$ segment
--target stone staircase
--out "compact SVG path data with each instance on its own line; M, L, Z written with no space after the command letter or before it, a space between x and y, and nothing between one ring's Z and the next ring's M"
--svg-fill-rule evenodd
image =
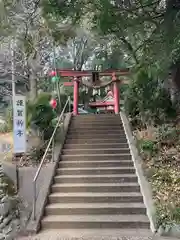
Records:
M133 162L131 157L124 130L119 115L82 115L72 118L61 157L48 200L48 204L45 208L45 215L41 222L42 229L51 230L64 229L89 229L94 230L121 229L148 230L150 226L148 218L146 215L146 210L140 190Z

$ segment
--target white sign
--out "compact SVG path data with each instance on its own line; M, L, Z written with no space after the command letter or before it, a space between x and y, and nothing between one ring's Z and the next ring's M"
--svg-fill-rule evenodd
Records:
M14 144L14 153L22 153L26 152L26 98L25 96L17 95L16 95L13 100L13 126Z

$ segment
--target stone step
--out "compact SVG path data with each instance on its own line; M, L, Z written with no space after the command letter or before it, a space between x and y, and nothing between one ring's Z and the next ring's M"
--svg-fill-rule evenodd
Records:
M85 129L74 128L71 128L68 130L68 134L84 134L88 135L89 133L98 134L115 134L113 133L118 134L116 133L120 134L124 134L124 130L119 128L112 129L112 128L101 129L99 128L95 129L94 128L92 129L83 128Z
M109 118L107 117L112 118L120 118L120 116L116 114L97 114L89 113L91 114L81 115L73 116L72 119L85 118L89 118L87 119L92 118L100 118L102 117Z
M69 157L65 157L68 155L61 155L61 159L64 161L61 161L58 163L70 161L78 162L78 158L80 163L81 161L92 162L98 162L96 161L100 162L100 161L104 162L108 161L109 162L117 161L123 163L121 164L125 164L122 162L124 162L128 161L126 162L132 161L132 158L130 154L125 154L123 155L124 154L116 156L112 155L114 156L107 155L103 156L105 155L98 155L98 157L94 158L93 157L89 155L84 157L85 156L80 155L79 154L77 159L76 155L72 155Z
M100 133L95 134L90 132L87 134L82 134L78 133L74 134L69 134L67 135L67 139L78 139L76 138L83 139L92 139L93 137L93 141L95 139L107 139L105 138L112 139L122 139L122 138L126 139L126 137L124 133L121 134L117 133L112 133L114 134L109 133L105 133L99 134Z
M99 116L95 115L94 116L84 115L85 116L81 115L80 117L72 117L71 121L85 121L83 122L90 121L120 121L121 123L121 119L120 116L106 116L108 115L104 116L100 115Z
M95 116L83 115L85 116L81 115L80 117L74 117L70 120L75 121L101 121L99 120L109 121L107 120L113 121L117 120L121 121L121 120L120 116L104 116L100 115L102 116L98 115L100 116L94 115Z
M85 117L77 118L71 118L73 119L70 121L74 122L96 122L100 121L105 122L116 122L114 121L118 122L122 122L121 121L120 117L106 117L108 116L100 117L89 117L83 116Z
M59 175L55 176L54 181L56 183L110 183L129 182L137 182L138 180L136 175L134 174L101 174L101 172L98 172L99 175L95 175L96 173L93 175L92 171L90 175L88 175L85 173L87 175L78 175L76 174L80 174L75 171L73 172L77 175ZM64 174L63 170L62 173L63 174Z
M92 123L87 123L85 122L80 124L78 123L74 123L72 122L69 126L69 130L76 130L78 129L79 131L86 130L86 131L91 130L97 130L95 129L102 130L108 130L106 129L111 130L109 129L115 130L119 129L120 130L124 130L123 125L118 123L113 124L103 123L96 123L90 122Z
M114 143L121 143L119 144L126 143L127 145L127 141L126 137L121 137L114 139L112 138L108 139L108 135L107 135L103 138L99 138L101 139L95 138L86 139L78 138L66 138L66 139L65 143L68 144L91 144L91 143L95 144L98 143L96 144L107 143L111 144Z
M62 229L62 231L75 230L89 230L93 231L97 229L98 231L107 230L117 230L123 229L138 230L149 231L150 224L146 215L146 211L137 177L124 130L122 122L119 115L92 115L77 116L72 118L66 139L55 174L51 188L51 191L47 199L48 203L45 209L45 216L41 222L42 229L57 230Z
M103 228L140 228L145 229L149 228L149 223L148 218L144 215L78 215L74 216L70 215L62 215L58 216L56 215L52 215L50 216L44 217L41 223L43 229L87 229L92 228L96 229Z
M118 129L119 130L124 130L123 125L118 123L112 123L114 124L106 123L93 123L89 122L91 123L71 123L69 127L70 130L76 130L74 129L83 130L97 130L95 129L104 130L110 129L114 130Z
M107 228L105 229L62 229L61 228L60 233L58 229L51 229L43 230L42 233L38 234L38 240L179 240L180 239L174 238L172 239L172 237L170 238L164 237L154 236L154 232L153 234L150 229L129 229L119 229ZM28 240L33 240L37 240L37 239L36 235L35 237L31 236L30 239L28 237ZM27 240L26 238L22 240Z
M112 121L110 122L117 121L121 122L121 120L120 116L116 117L117 116L109 116L111 117L105 116L98 116L100 117L95 116L89 117L91 116L84 116L86 115L82 116L81 114L81 117L72 118L71 122L72 120L73 122L77 121L81 121L85 122L90 121L94 122L101 121L105 122Z
M80 114L76 116L73 116L72 119L85 118L97 118L104 117L109 118L107 117L112 118L119 118L119 115L113 114L98 114L91 113L83 115Z
M105 168L111 167L109 168L114 168L120 171L120 173L123 173L123 171L127 171L126 170L129 166L130 168L134 166L133 162L132 161L128 161L112 160L108 161L108 160L101 161L95 160L97 161L78 161L80 162L72 161L61 161L59 162L59 166L60 170L62 168L67 170L68 167L68 170L72 170L74 169L72 168L77 168L73 170L83 170L82 169L82 168L86 170L88 168L92 168L89 170L103 170L103 166ZM107 170L106 168L105 170ZM131 169L130 171L132 171ZM121 167L123 168L120 168Z
M135 173L135 169L133 168L126 168L118 167L120 168L101 167L100 169L90 168L62 168L58 168L57 170L57 174L70 175L82 175L86 174L90 175L97 174L95 175L102 174L100 175L112 174L116 175L117 174L130 174Z
M118 214L126 215L131 214L146 214L146 210L144 204L142 203L91 203L55 203L53 204L49 204L45 209L45 214L48 215L85 215L90 214L88 215L107 214L113 214L111 215Z
M122 154L127 154L129 153L130 155L130 151L128 147L127 149L125 148L111 148L107 147L109 148L105 148L93 149L94 148L88 149L63 149L62 154L66 155L71 154L75 155L78 154L95 154L93 153L98 154L112 154L114 153L119 154L117 153Z
M103 192L99 193L93 192L83 192L67 193L57 192L49 195L48 199L49 203L120 203L139 202L143 202L143 198L140 192L128 192L122 193L124 192L113 193Z
M124 167L124 170L129 167L133 167L134 166L133 161L129 160L125 161L117 160L109 160L100 161L96 159L96 162L95 160L93 161L79 160L78 162L69 160L65 161L60 161L59 163L59 167L62 168L71 168L69 169L76 168L91 168L95 170L98 170L98 168L105 167L114 167L112 168L120 167ZM123 172L123 169L122 170Z
M59 168L56 170L59 175L61 174L66 175L82 175L86 174L90 175L97 174L95 175L99 174L103 175L110 174L130 174L135 173L135 169L133 167L129 168L125 167L103 167L93 168L87 167L83 168L79 168L73 167L75 168Z
M79 184L71 183L68 183L64 184L53 184L52 187L52 192L92 192L139 192L140 190L139 184L137 183L77 183Z
M67 143L65 144L63 149L94 149L109 148L114 149L119 148L123 149L125 148L129 148L128 144L126 143L110 143L112 144L106 143L101 143L97 144L99 143L93 144L94 143L90 144L83 143L81 144L73 144L69 143L68 145Z
M120 161L131 160L132 158L130 154L85 154L79 154L73 155L68 154L64 155L60 155L62 156L60 157L62 161L93 161L110 160L108 161L118 160Z
M123 129L123 124L121 122L117 121L74 121L70 123L69 127L72 128L80 129L83 128L92 128L92 127L96 129L96 128L100 127L102 128L111 129L111 127L114 128Z

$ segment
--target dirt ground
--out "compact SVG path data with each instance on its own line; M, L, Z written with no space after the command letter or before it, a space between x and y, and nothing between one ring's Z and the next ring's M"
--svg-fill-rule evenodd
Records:
M7 152L0 152L0 161L7 159L5 160L11 160L12 158L13 151L12 153L13 147L13 134L12 132L10 133L0 134L0 145L5 144L9 145L8 150ZM31 147L35 147L41 144L41 140L37 137L32 136L28 136L27 139L27 149L28 151Z

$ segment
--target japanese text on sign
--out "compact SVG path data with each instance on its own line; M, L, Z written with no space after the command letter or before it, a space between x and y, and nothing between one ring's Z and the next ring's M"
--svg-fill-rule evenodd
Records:
M14 99L13 106L13 117L14 143L14 153L21 153L26 152L26 100L24 96L16 95Z

